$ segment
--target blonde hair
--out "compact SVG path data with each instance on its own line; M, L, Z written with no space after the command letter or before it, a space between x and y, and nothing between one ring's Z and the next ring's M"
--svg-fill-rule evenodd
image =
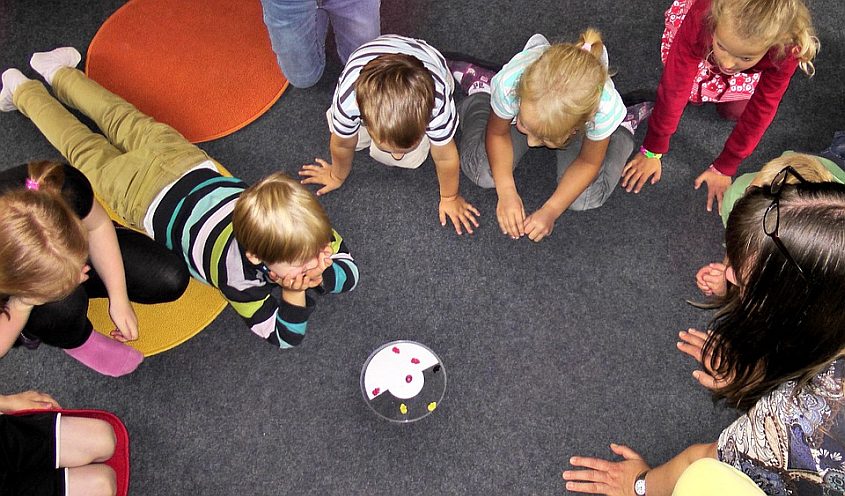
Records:
M314 256L333 239L332 228L328 217L314 195L298 182L280 171L271 175L248 188L241 194L235 206L233 216L233 228L236 239L243 249L268 264L284 262L295 263L307 260Z
M604 85L608 77L608 71L601 61L603 46L600 32L590 27L581 35L578 43L554 44L526 69L520 78L516 90L521 105L531 105L537 122L529 132L560 149L571 138L573 130L582 131L597 112ZM585 43L591 44L589 51L582 48Z
M81 271L88 257L87 230L60 193L64 179L63 165L55 162L41 161L28 164L29 180L32 188L14 190L0 196L0 301L7 302L9 297L16 296L44 301L57 301L68 295L79 285Z
M790 166L804 178L807 182L835 182L836 180L832 173L824 166L816 156L799 153L795 153L782 156L772 160L765 164L755 176L752 184L764 186L768 186L773 180L785 167ZM791 174L787 174L785 179L787 184L796 184L801 182Z
M435 102L435 90L433 78L421 61L409 55L399 54L387 54L375 58L365 65L355 83L356 100L361 114L361 118L369 133L377 142L388 144L402 148L410 148L415 146L423 136L430 121Z
M801 70L811 77L816 73L813 61L820 47L819 41L814 30L809 10L802 0L712 0L709 18L712 30L721 22L727 22L739 37L751 40L757 40L777 48L777 55L780 59L786 55L786 47L789 47L793 55L798 59Z

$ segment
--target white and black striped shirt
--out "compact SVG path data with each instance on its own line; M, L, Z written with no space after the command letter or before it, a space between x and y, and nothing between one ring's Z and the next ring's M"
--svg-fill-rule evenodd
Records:
M357 104L355 92L355 83L365 65L377 57L387 54L401 54L413 56L422 62L433 78L435 93L435 102L431 117L426 129L426 134L434 145L444 145L451 140L457 128L458 118L453 94L454 86L453 80L442 54L424 41L397 35L383 35L363 45L352 53L341 75L333 97L331 112L332 132L341 137L348 138L356 135L361 124L360 111Z

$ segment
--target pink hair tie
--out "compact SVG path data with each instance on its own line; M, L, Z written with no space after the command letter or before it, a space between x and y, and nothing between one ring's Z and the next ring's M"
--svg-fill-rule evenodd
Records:
M40 187L39 183L35 180L28 177L25 181L25 185L28 190L38 191Z
M581 49L585 51L590 52L592 47L592 43L586 42L581 46Z

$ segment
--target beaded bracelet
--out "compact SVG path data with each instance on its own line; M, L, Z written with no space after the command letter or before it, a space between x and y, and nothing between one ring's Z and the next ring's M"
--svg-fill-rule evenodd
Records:
M640 153L646 157L646 158L653 159L661 159L663 155L662 153L655 153L648 150L643 146L641 146L640 149Z

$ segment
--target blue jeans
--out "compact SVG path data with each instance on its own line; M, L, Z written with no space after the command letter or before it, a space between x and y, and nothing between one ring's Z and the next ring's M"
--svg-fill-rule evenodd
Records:
M328 25L331 21L335 35L338 52L341 61L344 65L352 52L360 46L380 35L380 0L261 0L266 24L274 51L283 74L294 87L305 88L314 85L321 78L325 65L325 45Z

